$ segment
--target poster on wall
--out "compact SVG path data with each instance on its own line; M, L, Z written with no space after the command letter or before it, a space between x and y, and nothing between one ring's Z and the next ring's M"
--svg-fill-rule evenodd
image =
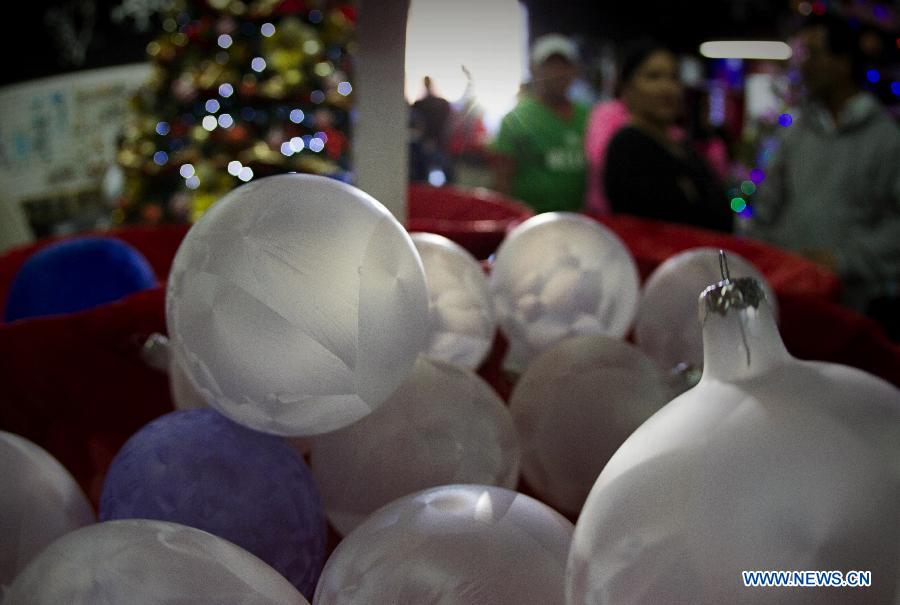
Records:
M0 88L0 204L17 205L24 210L37 235L65 231L67 218L78 216L81 221L99 218L103 204L102 183L109 167L114 164L119 138L129 110L128 101L150 75L150 64L140 63L67 74ZM73 229L91 226L80 224L67 227Z

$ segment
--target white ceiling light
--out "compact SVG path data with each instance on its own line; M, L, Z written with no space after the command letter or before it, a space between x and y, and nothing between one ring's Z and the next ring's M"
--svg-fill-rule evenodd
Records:
M777 41L709 41L701 44L699 49L702 56L709 58L755 59L776 60L788 60L792 55L792 50L786 43Z

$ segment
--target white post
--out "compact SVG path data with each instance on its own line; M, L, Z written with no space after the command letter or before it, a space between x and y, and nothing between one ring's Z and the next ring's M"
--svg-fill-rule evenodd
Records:
M356 177L356 186L371 195L387 207L400 222L406 223L406 197L408 173L408 112L404 92L406 27L409 0L359 0L357 36L358 44L355 79L355 107L356 119L353 125L353 167Z

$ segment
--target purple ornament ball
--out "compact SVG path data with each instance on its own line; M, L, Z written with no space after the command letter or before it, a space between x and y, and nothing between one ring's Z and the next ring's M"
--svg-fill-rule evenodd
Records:
M204 530L230 541L257 556L282 574L306 596L311 596L324 563L326 531L324 517L319 497L306 464L288 444L278 437L257 432L234 423L212 409L193 409L170 413L148 424L130 438L113 460L103 486L99 516L102 521L134 518L153 519L174 522Z

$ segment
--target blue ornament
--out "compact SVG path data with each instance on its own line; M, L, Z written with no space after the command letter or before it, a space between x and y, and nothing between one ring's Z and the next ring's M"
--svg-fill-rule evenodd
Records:
M282 574L305 595L311 597L325 559L325 521L319 497L307 466L292 447L278 437L257 432L234 423L212 409L193 409L167 414L146 425L127 442L114 458L104 483L99 516L102 521L132 518L154 519L174 522L204 530L232 542L257 556Z
M6 305L5 318L7 322L25 318L75 312L119 299L133 292L155 286L157 279L150 264L140 252L121 240L103 237L83 237L52 244L34 253L20 268L11 285Z

